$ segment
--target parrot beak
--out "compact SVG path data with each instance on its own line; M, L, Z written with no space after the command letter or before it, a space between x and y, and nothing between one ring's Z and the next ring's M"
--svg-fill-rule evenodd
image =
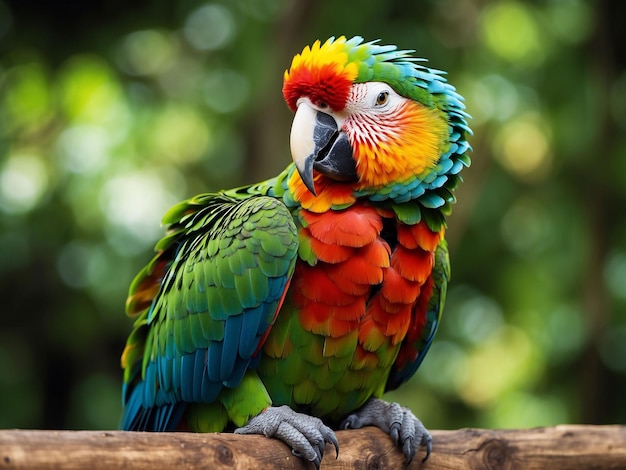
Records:
M352 150L347 136L344 131L339 131L335 118L329 114L316 110L308 102L304 101L299 104L292 125L290 140L291 153L298 172L303 182L312 194L316 195L313 176L313 169L337 181L349 181L357 179L356 165L353 159Z

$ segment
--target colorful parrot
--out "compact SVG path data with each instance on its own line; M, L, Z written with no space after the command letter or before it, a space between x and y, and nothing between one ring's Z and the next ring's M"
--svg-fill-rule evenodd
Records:
M260 183L226 191L198 195L173 207L164 217L168 233L156 244L156 256L137 276L130 287L126 311L135 321L120 362L124 370L122 428L127 430L219 432L229 430L273 436L287 443L295 454L319 466L327 442L339 448L333 429L378 425L396 441L410 463L420 445L430 454L432 437L409 409L379 398L411 378L429 349L440 320L449 276L448 252L444 232L460 171L469 164L467 135L471 134L461 97L443 76L406 51L362 39L338 37L303 48L284 75L283 97L295 114L289 139L293 161L279 176Z

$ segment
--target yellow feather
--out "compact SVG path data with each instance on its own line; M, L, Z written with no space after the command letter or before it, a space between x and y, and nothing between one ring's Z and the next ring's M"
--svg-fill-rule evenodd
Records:
M372 136L375 142L373 147L369 142L354 142L354 151L359 177L359 188L380 186L395 182L404 181L415 175L419 175L435 166L443 150L448 134L448 124L444 113L436 109L431 109L415 102L408 102L392 121L386 124L395 131L381 136Z

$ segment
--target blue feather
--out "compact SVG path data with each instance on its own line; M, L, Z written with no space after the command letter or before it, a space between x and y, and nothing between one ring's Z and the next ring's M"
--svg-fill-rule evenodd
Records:
M181 382L180 382L182 374L181 371L181 365L182 359L179 355L172 360L172 379L171 388L179 390L181 386Z
M143 392L143 404L146 406L153 406L156 400L156 396L157 374L156 366L154 362L150 362L147 366L145 372L145 376L142 384Z
M419 201L424 207L434 209L442 206L445 204L445 200L437 194L433 193L429 193L419 197Z
M208 363L207 367L209 379L214 382L221 382L220 375L220 371L222 356L222 342L210 342L208 349Z
M238 350L241 336L242 322L242 318L244 314L240 314L231 317L226 321L224 339L222 349L222 356L219 370L220 370L219 380L222 382L228 379L232 372L235 362L239 357Z
M182 356L180 360L181 364L180 372L181 371L180 385L181 397L184 401L192 402L194 397L194 383L196 379L195 373L196 353L190 353Z
M235 362L234 367L228 379L223 382L224 385L231 388L236 387L240 383L242 379L249 367L249 360L241 360L241 359Z
M192 396L194 402L199 403L203 401L203 386L205 375L208 375L206 369L206 365L207 349L198 349L195 353L195 357L193 375L193 392Z
M255 308L246 310L242 316L241 333L239 341L239 356L242 358L247 359L251 357L258 345L259 330L264 318L264 308L265 304L261 304ZM264 325L265 329L268 327Z

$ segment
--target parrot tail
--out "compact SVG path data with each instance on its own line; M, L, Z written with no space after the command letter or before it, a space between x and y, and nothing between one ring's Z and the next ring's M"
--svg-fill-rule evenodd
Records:
M122 422L119 429L130 431L143 431L166 432L177 430L186 408L186 403L182 402L176 403L168 403L161 406L149 407L145 408L142 401L143 389L143 383L139 383L132 392L124 407Z

